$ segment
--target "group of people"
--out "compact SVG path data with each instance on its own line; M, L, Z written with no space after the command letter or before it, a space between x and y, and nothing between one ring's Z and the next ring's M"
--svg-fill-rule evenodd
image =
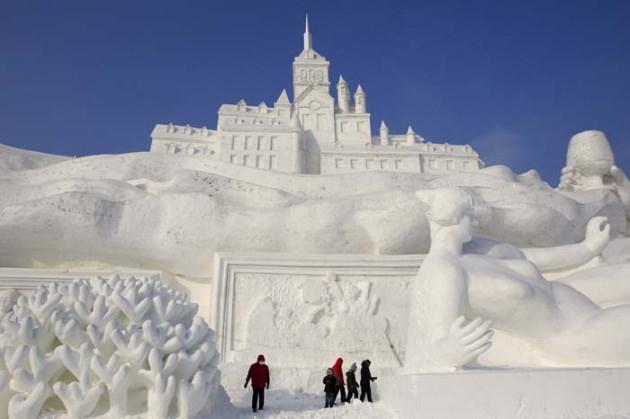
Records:
M368 402L372 402L371 387L371 383L378 378L372 376L370 370L371 361L367 359L361 362L360 380L357 384L356 375L357 366L354 362L345 374L346 379L344 381L343 364L343 358L338 358L333 366L327 370L327 374L323 380L325 395L325 408L333 407L336 401L338 394L341 394L341 403L345 402L350 403L353 397L358 398L363 402L367 396ZM252 399L252 411L264 410L264 395L265 389L269 389L270 381L269 369L265 362L265 358L263 354L257 356L257 361L250 366L244 386L246 389L250 381L253 390ZM361 392L359 397L359 387Z
M354 362L345 374L346 378L344 382L343 365L343 358L338 358L333 366L327 370L327 373L323 380L325 396L325 408L333 407L339 393L341 396L340 401L350 403L353 397L358 398L363 402L367 396L368 402L372 402L371 387L371 382L378 378L371 375L370 368L371 363L369 359L361 362L360 381L358 384L355 375L358 366ZM361 393L359 397L358 391L360 386ZM348 390L346 395L346 385Z

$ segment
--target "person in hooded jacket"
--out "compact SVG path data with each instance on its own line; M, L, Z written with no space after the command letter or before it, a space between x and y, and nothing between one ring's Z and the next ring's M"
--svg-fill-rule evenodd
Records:
M252 408L253 412L264 409L264 394L265 388L269 389L270 382L269 369L265 362L265 358L262 354L257 356L257 361L250 366L244 386L246 389L251 378L253 392L252 399Z
M337 377L335 376L332 368L327 369L327 375L323 379L324 388L325 396L325 408L332 408L334 404L334 400L338 391L339 383Z
M360 374L361 375L360 382L361 392L360 399L363 403L366 395L369 402L373 402L371 394L371 382L378 378L372 376L369 368L371 364L370 360L364 360L361 364L362 368Z
M357 369L357 365L353 362L350 368L346 373L346 383L348 392L346 401L349 403L354 395L354 398L359 398L358 388L359 386L356 377L355 373Z
M332 367L333 372L337 379L339 383L339 391L341 394L341 398L340 402L343 403L346 401L346 396L344 376L343 369L342 364L343 366L343 358L338 358L335 363ZM337 394L335 394L335 402L336 400Z

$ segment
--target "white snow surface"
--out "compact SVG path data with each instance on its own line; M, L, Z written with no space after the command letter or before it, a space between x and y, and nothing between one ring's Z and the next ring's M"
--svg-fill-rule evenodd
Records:
M558 192L542 181L533 170L518 176L503 166L494 166L464 175L457 173L436 178L418 174L379 172L323 176L293 175L258 170L200 158L147 153L90 156L56 162L49 156L4 147L0 153L6 159L24 162L0 167L0 265L18 267L54 266L63 267L74 264L101 264L158 269L193 277L208 277L212 271L212 256L217 251L265 251L301 254L416 254L428 251L430 237L425 217L426 205L417 197L425 190L450 186L467 188L477 202L475 216L479 223L475 234L525 247L567 244L583 238L585 224L593 215L607 215L615 232L624 232L627 226L624 209L617 195L605 189L576 193Z

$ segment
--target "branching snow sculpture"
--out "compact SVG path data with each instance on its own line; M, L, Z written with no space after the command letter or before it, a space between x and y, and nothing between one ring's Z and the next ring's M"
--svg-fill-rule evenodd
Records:
M0 324L0 419L34 419L44 410L63 406L69 418L83 418L108 413L111 418L146 412L149 418L165 418L170 417L193 418L203 411L210 412L220 378L216 365L218 360L213 333L202 318L195 318L197 306L189 302L185 295L168 287L157 279L114 276L108 280L98 278L75 280L66 285L53 284L41 287L32 295L13 298L13 305L4 307Z

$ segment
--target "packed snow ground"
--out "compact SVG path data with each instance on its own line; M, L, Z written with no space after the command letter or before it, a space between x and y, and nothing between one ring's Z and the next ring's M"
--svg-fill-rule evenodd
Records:
M298 395L293 395L283 390L270 390L265 393L265 410L253 413L251 409L251 391L247 392L240 400L233 400L234 410L219 417L223 419L252 418L287 419L342 419L351 418L374 419L392 419L397 418L396 414L380 403L365 403L355 400L350 404L337 405L329 409L324 409L324 393L322 392L321 397L306 394Z

